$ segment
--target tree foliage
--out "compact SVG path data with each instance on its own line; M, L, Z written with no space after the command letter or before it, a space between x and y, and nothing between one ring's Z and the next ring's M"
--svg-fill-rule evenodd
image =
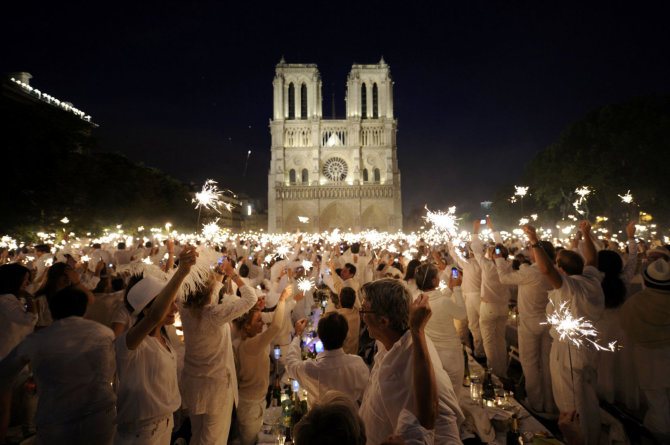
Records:
M530 186L532 205L537 211L550 213L558 219L566 213L576 214L571 204L577 198L574 192L577 187L588 186L596 191L587 199L590 215L602 215L614 220L623 220L637 215L637 211L644 211L665 222L670 218L670 202L668 169L670 165L670 95L641 97L620 104L606 105L589 113L581 120L570 125L561 135L559 140L534 156L526 166L520 183ZM634 198L634 204L623 204L618 195L624 195L629 189ZM499 203L498 210L505 213L501 206L509 208L509 204Z

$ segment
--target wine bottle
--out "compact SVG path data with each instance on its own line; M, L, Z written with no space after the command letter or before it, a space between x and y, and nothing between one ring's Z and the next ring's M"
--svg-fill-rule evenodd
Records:
M486 400L495 400L495 386L494 386L491 374L491 369L487 368L485 371L484 379L482 383L483 389L482 398Z
M278 375L277 377L276 375L273 387L272 396L272 406L281 406L281 389L279 379Z
M293 411L291 417L291 422L292 426L294 426L299 422L303 415L302 406L299 396L298 392L294 392L294 396Z
M464 345L462 345L464 360L464 373L463 386L466 387L470 387L471 383L470 373L468 361L468 355Z
M510 427L506 435L506 445L516 445L523 444L523 440L520 433L518 425L518 420L516 416L517 415L513 415L511 419Z

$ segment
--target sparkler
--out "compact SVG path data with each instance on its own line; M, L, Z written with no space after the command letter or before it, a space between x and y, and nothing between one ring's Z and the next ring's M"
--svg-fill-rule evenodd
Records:
M433 228L439 231L446 232L453 236L456 234L457 224L456 225L457 219L455 215L456 207L454 206L450 207L446 213L441 211L433 212L425 206L427 212L426 216L421 217L432 224Z
M81 257L81 261L83 262L87 262L90 261L90 257L88 255L84 255Z
M70 222L68 218L66 217L65 217L59 221L64 224L68 224Z
M311 279L302 278L297 281L297 285L298 289L304 293L305 292L309 292L307 291L311 290L314 285L314 283L312 279Z
M204 184L201 191L195 194L195 198L191 201L196 203L196 209L202 209L202 208L214 210L219 213L218 207L221 202L220 198L222 193L218 188L216 181L209 179Z
M446 283L442 280L441 279L438 288L438 289L440 292L444 292L448 287L447 283Z
M514 195L519 196L522 198L526 195L529 189L529 187L527 186L516 186L515 184L515 191Z
M220 229L218 225L219 218L218 218L214 221L203 225L202 234L207 240L211 240L219 233Z
M289 251L289 247L284 245L282 245L277 248L277 254L285 258Z
M590 195L593 191L587 186L581 186L574 191L579 197L573 204L574 207L579 214L582 215L586 214L586 217L588 217L588 207L584 210L580 209L583 203L586 208L585 203L588 195Z
M309 222L309 218L307 217L302 216L298 216L298 219L300 223L307 223Z
M628 190L625 195L618 195L623 203L630 204L633 202L633 197L630 193L630 190Z
M302 267L307 271L313 268L313 264L311 261L307 260L303 260L302 263Z

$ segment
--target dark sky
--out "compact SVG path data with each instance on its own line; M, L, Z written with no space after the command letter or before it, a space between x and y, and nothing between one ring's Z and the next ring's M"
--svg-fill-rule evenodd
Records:
M514 183L530 156L555 141L566 126L596 107L641 95L668 93L670 78L670 22L668 2L436 2L443 6L427 6L427 2L369 2L317 2L281 2L282 8L269 9L258 2L173 2L97 5L93 3L46 5L17 3L3 7L1 71L29 71L34 77L30 84L93 115L104 150L118 151L183 180L199 183L210 177L235 191L266 198L270 150L269 120L272 112L272 82L275 66L282 56L290 63L317 63L323 80L324 117L331 113L331 94L335 92L337 114L343 117L346 77L353 63L377 63L383 54L394 80L394 109L399 128L397 141L405 212L426 203L434 209L456 204L462 211L484 199L491 199L501 184ZM248 149L252 151L247 177L241 177Z

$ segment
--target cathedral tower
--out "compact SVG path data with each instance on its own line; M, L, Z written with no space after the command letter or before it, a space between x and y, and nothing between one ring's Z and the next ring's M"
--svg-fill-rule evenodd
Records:
M346 120L322 119L321 77L315 64L288 64L282 59L277 66L273 83L274 91L273 118L270 122L271 140L271 163L268 178L269 232L301 231L312 232L336 229L358 231L368 229L395 231L402 230L402 217L400 179L396 151L396 122L393 117L392 81L389 67L382 58L378 64L366 65L354 64L348 77L346 98L347 104Z

